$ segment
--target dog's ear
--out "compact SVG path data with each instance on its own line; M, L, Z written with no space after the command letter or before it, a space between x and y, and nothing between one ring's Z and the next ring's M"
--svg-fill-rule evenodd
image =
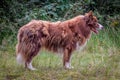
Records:
M93 16L93 12L91 11L89 11L88 14L89 16Z
M91 21L93 17L93 12L92 11L88 11L90 12L86 13L84 18L87 24L89 24L90 20Z
M90 17L94 16L93 15L93 13L94 12L90 11L89 12L85 14L85 16Z

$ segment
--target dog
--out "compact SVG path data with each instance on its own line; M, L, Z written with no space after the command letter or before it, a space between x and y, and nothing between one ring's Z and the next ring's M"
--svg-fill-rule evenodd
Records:
M42 47L46 48L48 50L62 54L63 54L63 65L65 69L71 69L72 67L70 63L70 59L73 51L83 48L86 44L89 39L90 39L92 32L96 33L100 32L98 31L104 27L100 24L98 22L97 18L94 16L92 11L90 11L84 15L80 15L68 20L64 21L60 21L54 22L39 20L33 20L31 21L27 24L23 26L19 29L17 37L18 41L17 45L16 46L16 58L18 63L20 63L24 64L25 67L31 70L35 70L37 69L32 66L32 60L38 53Z

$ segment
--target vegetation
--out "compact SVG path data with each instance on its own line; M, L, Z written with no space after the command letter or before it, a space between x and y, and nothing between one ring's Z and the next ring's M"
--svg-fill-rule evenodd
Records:
M37 80L35 79L42 80L119 80L120 78L120 25L120 1L118 0L87 0L3 0L1 1L0 10L0 62L0 80ZM90 40L85 48L82 52L74 52L72 60L72 64L75 68L71 70L66 70L62 68L62 63L61 58L53 54L48 54L51 53L45 50L42 50L40 54L34 59L33 64L38 70L36 71L30 71L25 69L21 66L17 65L15 57L15 46L17 42L16 37L19 28L33 19L37 19L53 21L64 20L69 19L77 15L84 14L90 10L92 10L97 17L99 18L99 22L103 25L104 25L105 29L101 31L98 35L93 34L92 38Z

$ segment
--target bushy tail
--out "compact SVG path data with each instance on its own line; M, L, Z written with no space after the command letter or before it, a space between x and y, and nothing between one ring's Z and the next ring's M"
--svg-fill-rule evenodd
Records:
M18 64L23 65L25 64L25 62L24 58L21 53L17 53L16 59Z
M19 50L20 46L18 43L16 46L16 57L17 63L22 65L23 64L24 65L25 64L25 60L23 55L24 54L20 53L20 48Z

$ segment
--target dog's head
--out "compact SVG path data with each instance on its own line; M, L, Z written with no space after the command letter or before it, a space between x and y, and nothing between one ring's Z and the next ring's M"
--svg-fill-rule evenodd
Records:
M90 28L90 30L97 34L99 30L103 29L103 26L97 22L99 21L97 19L93 14L91 10L90 12L86 13L84 17L85 21L86 21L86 25Z

